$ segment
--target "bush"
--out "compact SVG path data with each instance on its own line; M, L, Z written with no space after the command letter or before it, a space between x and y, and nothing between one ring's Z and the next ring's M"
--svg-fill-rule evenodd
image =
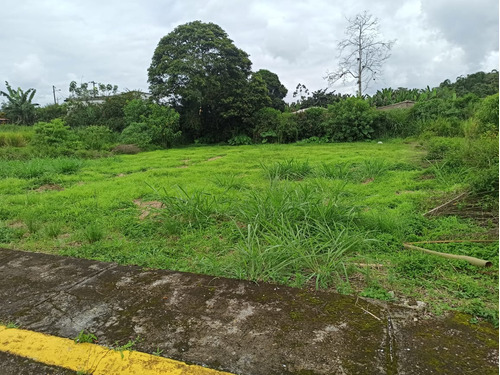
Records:
M296 114L288 112L282 113L280 121L277 130L278 143L287 143L299 141L297 124L298 120Z
M47 105L43 107L36 108L36 118L38 122L49 122L53 120L58 118L62 119L66 116L68 108L67 104L61 104L63 105L55 104L50 104L52 105Z
M352 97L334 104L328 107L328 116L326 122L326 135L335 141L345 141L349 142L370 139L374 132L373 125L376 115L375 111L364 99Z
M487 97L483 99L479 105L475 114L475 118L477 119L479 126L479 134L489 133L498 134L499 114L499 94L495 94Z
M424 126L424 131L428 131L438 136L451 137L458 136L462 134L462 129L458 120L451 118L439 117L435 119L428 121Z
M79 101L74 101L69 102L67 114L64 118L65 124L72 128L84 127L92 125L100 124L102 117L102 107L100 104L86 103Z
M278 137L277 130L279 127L281 119L281 112L273 108L266 107L261 109L255 113L252 117L252 122L254 125L254 139L257 143L261 141L264 143L276 141Z
M409 109L393 109L391 110L381 111L379 110L375 112L373 127L374 129L374 137L380 138L383 137L406 137L417 134L418 130L414 123L409 120Z
M251 138L246 135L238 135L233 137L228 140L228 144L232 146L246 145L250 145L254 143L253 142Z
M55 119L50 122L40 122L34 125L34 129L35 133L31 142L32 146L36 146L36 150L40 155L47 156L55 156L64 155L68 156L73 155L76 150L82 148L82 144L79 142L75 133L71 131L69 127L60 119Z
M124 143L128 143L135 144L142 148L146 148L150 145L157 145L165 148L172 147L181 138L181 132L179 129L179 115L173 108L143 101L136 99L129 102L124 108L125 119L128 126L122 131L121 140Z
M126 127L121 134L120 139L121 142L127 144L133 144L141 148L146 149L151 146L153 137L150 129L146 123L141 122L137 123L133 123Z
M100 151L102 150L109 149L114 137L114 135L111 130L107 127L103 126L97 126L93 125L82 129L78 131L78 135L85 149L90 150L96 150Z
M319 108L310 108L302 112L295 114L296 118L296 124L298 136L298 140L307 139L313 137L322 137L326 135L324 124L326 113L326 109L317 107Z

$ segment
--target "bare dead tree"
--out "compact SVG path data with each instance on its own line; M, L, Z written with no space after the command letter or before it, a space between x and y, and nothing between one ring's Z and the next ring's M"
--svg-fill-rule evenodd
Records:
M344 82L354 79L358 87L357 94L360 98L364 91L368 88L371 81L376 79L381 72L383 63L390 57L390 52L396 40L386 41L379 40L379 21L366 11L351 18L347 19L348 25L345 32L346 38L338 43L339 53L339 67L333 72L327 72L326 78L330 85L340 80Z

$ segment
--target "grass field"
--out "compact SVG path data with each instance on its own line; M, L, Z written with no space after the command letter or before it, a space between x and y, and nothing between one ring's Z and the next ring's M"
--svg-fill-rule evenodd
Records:
M388 300L406 301L419 300L428 303L432 311L459 310L472 314L472 320L485 319L498 325L498 243L458 243L425 245L428 249L483 258L493 262L493 268L478 268L463 261L446 259L402 248L403 242L446 240L489 239L493 223L479 225L470 219L453 216L422 217L423 213L462 192L466 187L461 171L449 172L425 160L425 152L416 144L396 140L382 143L264 145L232 147L226 146L188 147L92 160L66 158L17 161L0 160L0 245L21 250L45 252L136 265L149 268L161 268L260 281L269 281L299 287L333 288L341 292Z

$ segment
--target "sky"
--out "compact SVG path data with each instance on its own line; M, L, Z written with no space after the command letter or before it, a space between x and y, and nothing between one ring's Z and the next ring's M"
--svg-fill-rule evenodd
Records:
M0 36L0 91L5 91L5 80L14 88L36 88L35 101L41 105L54 103L53 86L56 90L56 101L61 102L69 96L68 88L71 81L110 83L119 87L119 91L130 90L148 91L147 71L159 40L180 25L196 20L215 23L225 30L236 46L249 54L253 70L266 69L276 73L288 90L287 102L294 101L292 94L298 83L305 84L310 92L329 87L324 77L336 68L339 61L338 42L344 38L349 18L366 11L379 21L380 40L396 40L382 73L365 93L372 94L384 87L424 88L437 86L446 79L453 81L460 76L499 68L499 0L369 0L349 1L323 0L110 0L0 0L2 18ZM355 83L339 82L329 88L337 92L355 94Z

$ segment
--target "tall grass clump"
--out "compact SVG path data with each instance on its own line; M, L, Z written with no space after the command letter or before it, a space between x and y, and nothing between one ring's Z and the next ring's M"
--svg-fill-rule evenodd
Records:
M352 171L351 166L346 163L334 163L336 164L322 162L320 167L316 172L316 176L329 179L336 179L347 180L351 177Z
M83 161L75 158L59 158L51 159L36 158L25 161L17 160L0 160L0 177L5 178L10 177L15 178L28 179L41 177L46 175L61 174L72 174L77 172L83 165Z
M177 195L168 194L166 190L162 193L157 192L159 201L163 203L162 213L169 221L174 220L181 222L184 227L195 228L200 228L205 227L214 222L219 213L217 200L214 195L201 191L197 191L189 193L181 187L178 187L179 191Z
M27 146L31 139L33 133L23 132L0 132L0 147L23 147Z
M301 186L285 186L275 183L267 190L250 192L241 202L236 217L237 222L246 224L247 232L239 230L239 241L234 252L236 259L236 276L259 281L267 281L284 282L299 274L305 282L313 280L317 288L329 286L335 279L339 279L343 261L349 252L364 244L365 240L356 231L353 220L356 215L356 210L342 200L341 189L339 189L329 197L324 190L316 186L307 185Z
M312 173L312 168L307 161L303 162L296 161L295 159L290 159L282 162L278 162L270 165L260 164L265 173L266 177L270 180L301 180L303 179Z

